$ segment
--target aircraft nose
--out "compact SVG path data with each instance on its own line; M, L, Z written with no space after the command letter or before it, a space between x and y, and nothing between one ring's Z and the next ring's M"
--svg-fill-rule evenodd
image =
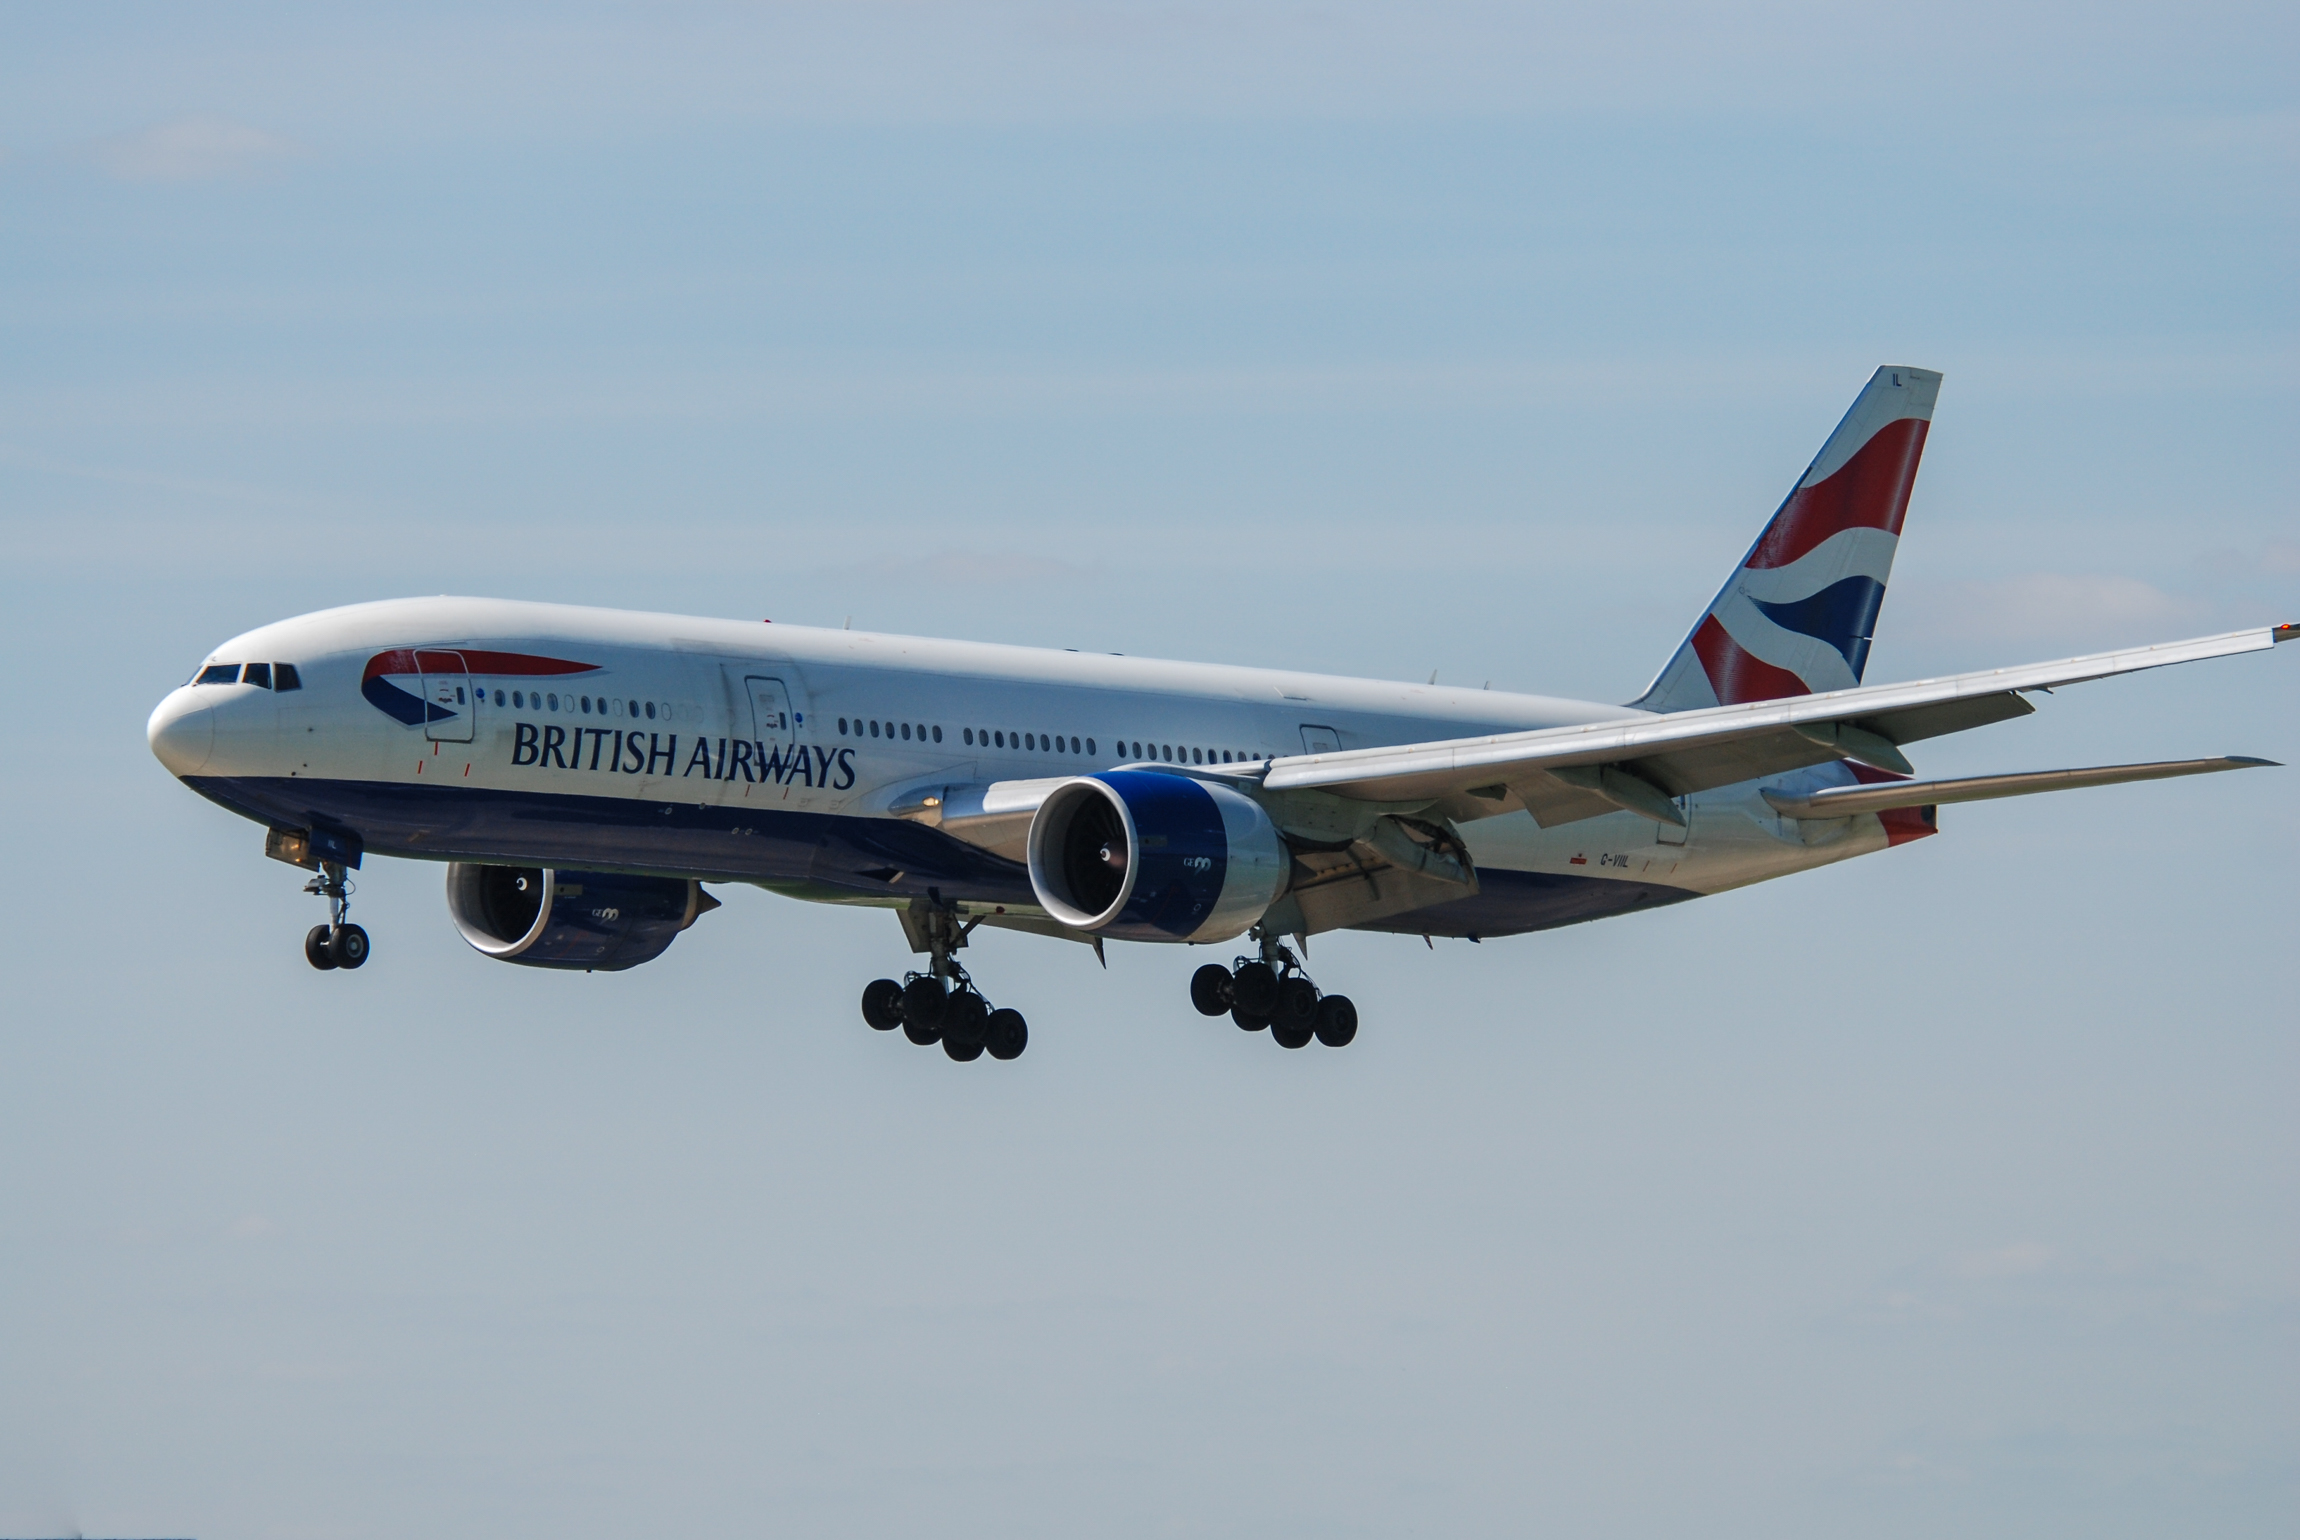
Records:
M215 732L213 707L197 698L191 686L177 688L156 707L147 724L147 739L153 753L170 772L179 777L195 774L206 765L213 752Z

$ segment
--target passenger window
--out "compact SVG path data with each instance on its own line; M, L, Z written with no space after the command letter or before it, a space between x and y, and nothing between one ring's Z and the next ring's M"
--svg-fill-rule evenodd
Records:
M246 664L242 682L251 685L266 689L271 689L271 674L270 665L262 663Z
M646 703L645 714L648 719L655 719L656 715L656 705L652 702Z
M555 693L551 693L546 696L548 709L555 711L558 709L558 698Z
M937 743L942 742L942 731L941 726L937 725L932 728L932 733L933 741Z
M901 725L901 737L905 742L912 738L911 725L907 723Z
M880 736L879 723L875 720L870 723L870 736L875 737Z
M205 667L196 678L195 683L201 685L221 685L237 683L240 671L240 664L216 664Z
M1097 753L1096 744L1096 740L1090 737L1086 741L1086 751L1089 755L1093 755Z
M1005 733L1001 730L994 732L995 746L1005 748Z
M274 679L274 690L280 692L302 689L299 673L296 666L290 663L274 663L272 667Z

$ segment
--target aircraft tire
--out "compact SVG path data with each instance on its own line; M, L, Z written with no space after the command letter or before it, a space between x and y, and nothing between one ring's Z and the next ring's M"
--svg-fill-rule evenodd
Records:
M963 989L949 996L942 1018L943 1037L946 1047L953 1042L983 1046L986 1042L985 1028L990 1014L989 1006L980 995L969 989Z
M1231 1009L1232 981L1230 971L1218 964L1207 964L1196 970L1191 979L1190 992L1192 1003L1201 1014L1211 1017L1223 1015Z
M910 980L902 990L902 1013L905 1026L915 1025L931 1030L934 1035L925 1041L932 1041L941 1036L949 997L942 980L931 975L921 975Z
M956 1062L970 1062L980 1057L984 1051L984 1046L979 1042L962 1042L955 1038L946 1035L942 1040L942 1046L947 1056Z
M1289 1033L1300 1032L1306 1034L1311 1031L1317 1014L1319 995L1314 985L1306 978L1297 975L1284 981L1279 990L1275 1009L1270 1013L1273 1025L1285 1028Z
M1271 1024L1267 1016L1256 1015L1246 1012L1241 1006L1232 1010L1231 1015L1234 1022L1241 1030L1252 1032L1263 1030Z
M1273 1022L1271 1029L1272 1040L1284 1048L1291 1050L1306 1047L1313 1039L1313 1030L1308 1026L1286 1026Z
M328 955L327 947L331 931L329 926L323 924L312 927L305 937L304 953L311 966L322 971L332 970L340 966Z
M890 1031L902 1025L902 986L894 980L882 978L871 982L862 993L861 1010L864 1020L873 1030Z
M1267 1018L1275 1015L1279 996L1279 982L1276 972L1266 963L1256 961L1245 964L1236 970L1231 982L1232 1005L1252 1016Z
M1346 1047L1354 1039L1359 1024L1355 1006L1345 995L1327 995L1319 1002L1313 1025L1315 1036L1322 1045L1332 1048Z
M347 923L334 929L326 944L326 953L334 967L347 970L357 969L367 961L370 954L370 942L367 934L361 926Z
M995 1060L1010 1061L1019 1057L1025 1050L1028 1039L1027 1024L1021 1013L1010 1009L1001 1009L990 1014L983 1032L985 1045Z

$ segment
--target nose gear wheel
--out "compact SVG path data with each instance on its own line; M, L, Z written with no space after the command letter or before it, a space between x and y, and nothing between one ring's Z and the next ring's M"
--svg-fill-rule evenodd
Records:
M348 881L346 867L340 862L322 861L318 872L302 889L306 893L324 897L329 904L329 923L308 930L304 943L304 954L311 967L323 971L359 969L370 956L370 940L363 927L347 921L349 899L356 886Z

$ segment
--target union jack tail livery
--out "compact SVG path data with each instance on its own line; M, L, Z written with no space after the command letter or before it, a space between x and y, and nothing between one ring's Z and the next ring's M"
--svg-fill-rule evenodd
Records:
M1862 677L1942 376L1935 371L1885 366L1875 374L1699 622L1635 707L1672 712L1793 697L1857 686Z

